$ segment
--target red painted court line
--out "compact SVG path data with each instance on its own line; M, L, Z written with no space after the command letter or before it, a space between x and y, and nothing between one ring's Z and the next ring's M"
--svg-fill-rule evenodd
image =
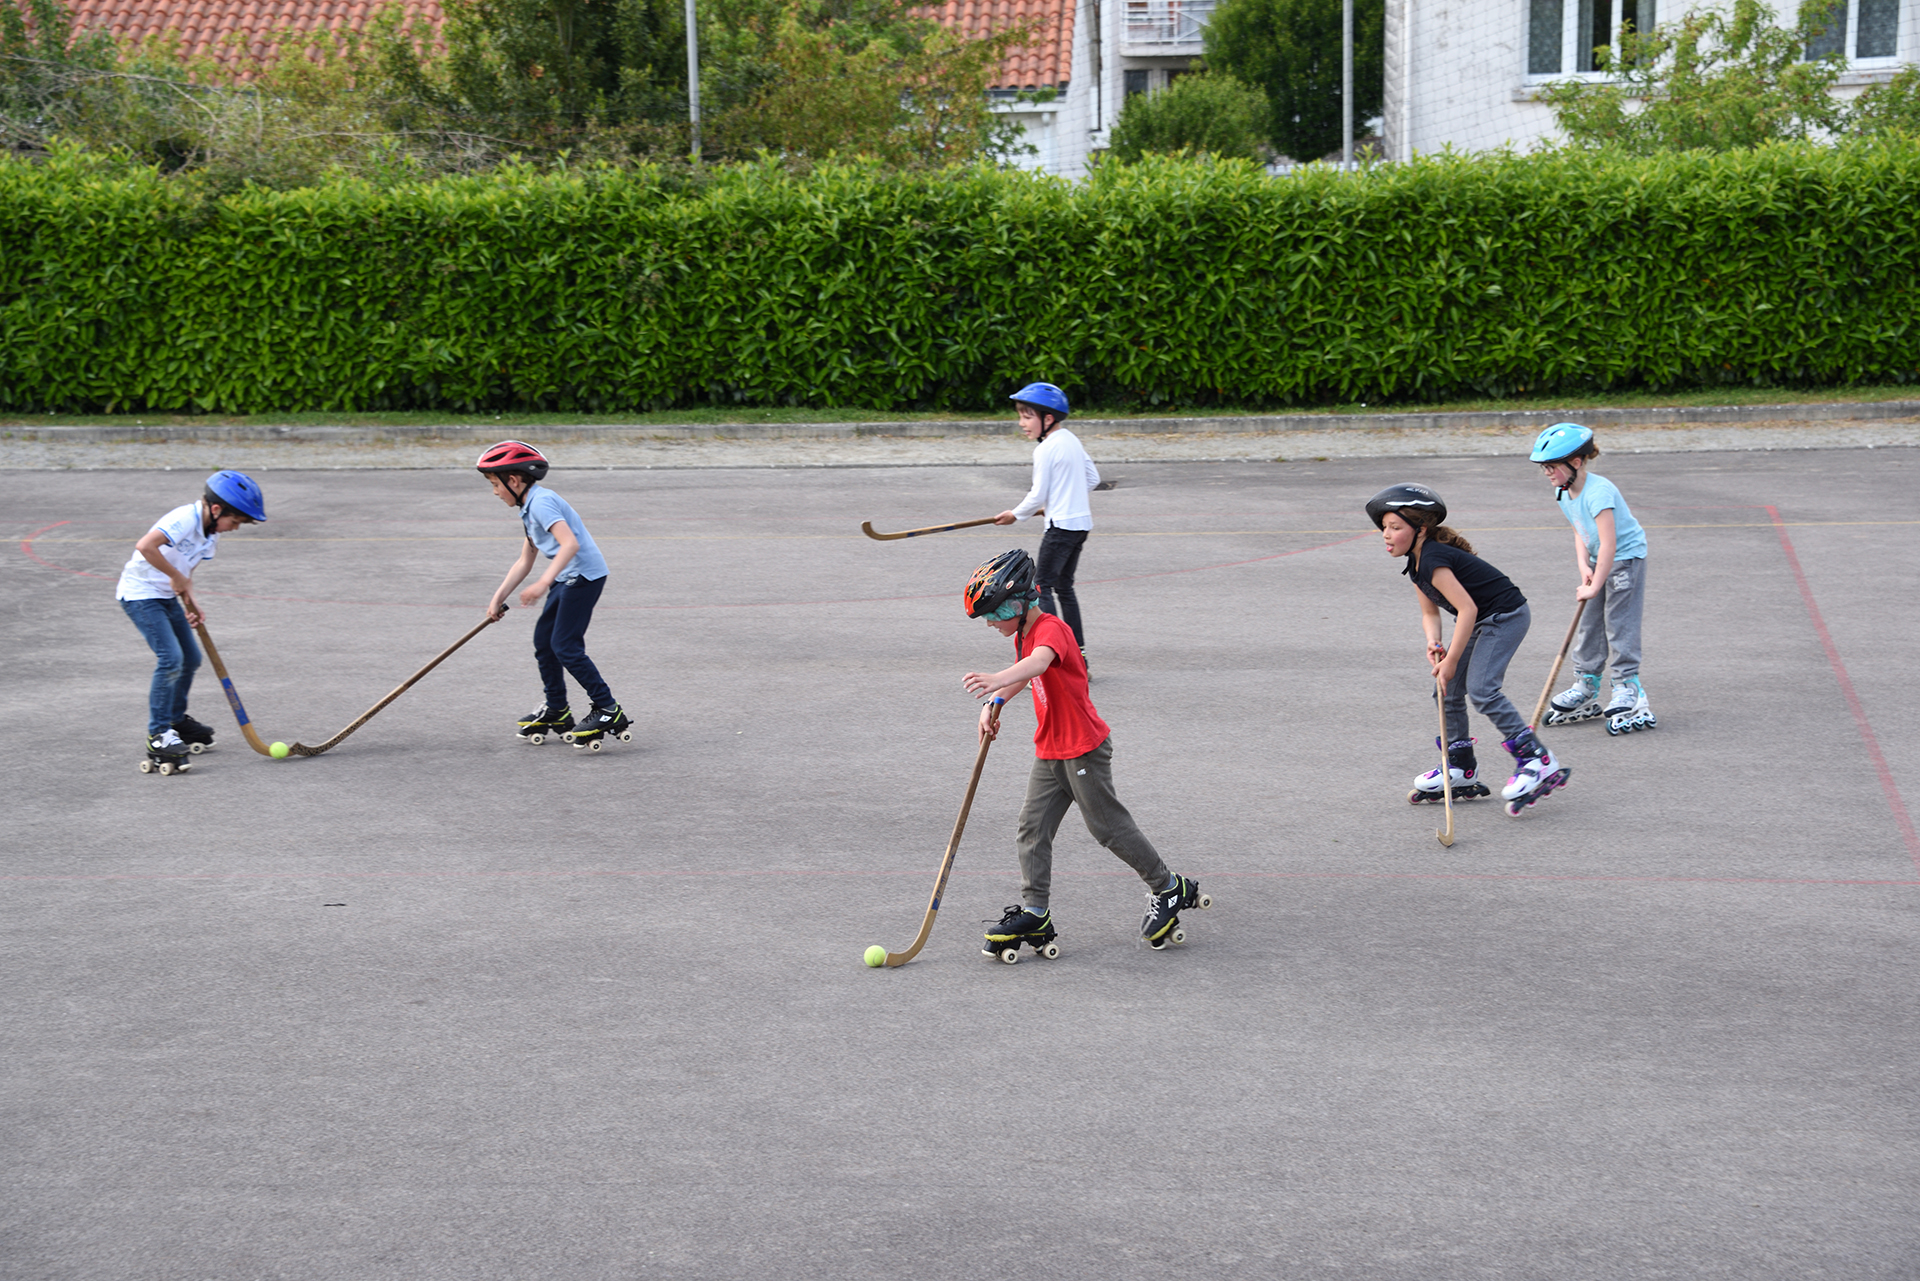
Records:
M1816 602L1807 577L1799 561L1786 527L1775 506L1769 504L1766 509L1779 537L1787 563L1791 569L1814 627L1879 778L1888 803L1917 872L1920 872L1920 837L1906 808L1885 757Z
M927 868L881 870L701 869L595 869L420 872L353 871L55 874L0 876L0 883L45 882L167 881L458 880L537 880L571 878L826 878L860 876L924 878ZM1705 877L1505 873L1284 871L1251 872L1212 872L1210 880L1261 879L1286 880L1417 880L1620 884L1858 886L1920 887L1920 880L1762 877ZM1099 879L1132 877L1135 873L1124 871L1056 873L1056 879ZM1004 870L953 872L953 879L1004 878Z

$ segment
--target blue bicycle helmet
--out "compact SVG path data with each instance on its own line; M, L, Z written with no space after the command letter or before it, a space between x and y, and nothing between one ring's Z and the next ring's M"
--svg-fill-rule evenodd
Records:
M244 473L232 470L220 470L207 479L205 489L221 505L255 522L264 523L266 519L263 494L259 485Z
M1593 439L1593 432L1586 427L1578 424L1563 422L1551 426L1542 431L1536 440L1529 459L1537 464L1561 461L1573 455Z
M1058 386L1043 382L1037 382L1026 385L1008 398L1014 402L1027 404L1056 414L1061 418L1069 417L1070 413L1069 403L1065 394Z

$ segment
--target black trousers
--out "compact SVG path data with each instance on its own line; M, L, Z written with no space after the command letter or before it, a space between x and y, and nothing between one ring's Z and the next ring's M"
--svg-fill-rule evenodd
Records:
M1036 562L1040 609L1061 618L1070 628L1078 645L1084 649L1085 639L1074 583L1080 556L1089 532L1048 527L1043 535Z

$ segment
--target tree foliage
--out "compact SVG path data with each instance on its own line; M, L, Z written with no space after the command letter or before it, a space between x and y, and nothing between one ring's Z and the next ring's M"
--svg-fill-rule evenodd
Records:
M1132 163L1151 153L1187 153L1256 160L1263 154L1268 133L1268 105L1262 91L1222 73L1184 74L1161 92L1130 96L1110 134L1109 155L1121 163Z
M1780 25L1760 0L1735 0L1729 9L1697 9L1645 33L1623 32L1617 47L1599 51L1605 81L1564 81L1541 91L1571 145L1615 148L1636 154L1693 149L1720 151L1755 147L1765 142L1818 136L1844 130L1848 112L1831 92L1843 67L1838 55L1808 60L1807 49L1831 21L1829 3L1809 0L1794 26Z
M1317 160L1339 150L1342 142L1342 0L1222 0L1205 31L1207 65L1263 90L1270 108L1268 138L1279 153L1300 161ZM1385 0L1354 0L1354 129L1357 137L1383 107Z

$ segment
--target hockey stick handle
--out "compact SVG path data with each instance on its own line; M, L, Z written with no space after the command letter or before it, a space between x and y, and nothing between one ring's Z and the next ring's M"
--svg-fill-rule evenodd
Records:
M869 537L876 540L887 541L903 539L995 523L996 518L991 517L892 533L877 532L870 521L862 523L862 531Z
M1454 821L1450 761L1445 719L1444 684L1436 673L1435 686L1436 702L1439 716L1440 780L1445 808L1445 832L1435 832L1442 846L1451 847L1454 842Z
M1531 718L1530 729L1537 729L1566 656L1588 601L1583 599L1579 601L1571 623L1551 669L1544 688Z
M966 793L954 826L920 930L912 944L902 952L888 952L884 964L887 968L906 964L920 951L929 938L955 859L993 737L982 734ZM996 706L991 715L991 723L997 726L999 710Z
M335 746L363 725L480 632L497 620L489 616L389 693L357 719L333 737L316 746L309 747L297 742L289 746L289 755L316 756Z
M254 727L228 675L218 651L203 621L194 627L219 680L230 707L247 742L258 753L265 756L272 756L268 746L262 741Z

